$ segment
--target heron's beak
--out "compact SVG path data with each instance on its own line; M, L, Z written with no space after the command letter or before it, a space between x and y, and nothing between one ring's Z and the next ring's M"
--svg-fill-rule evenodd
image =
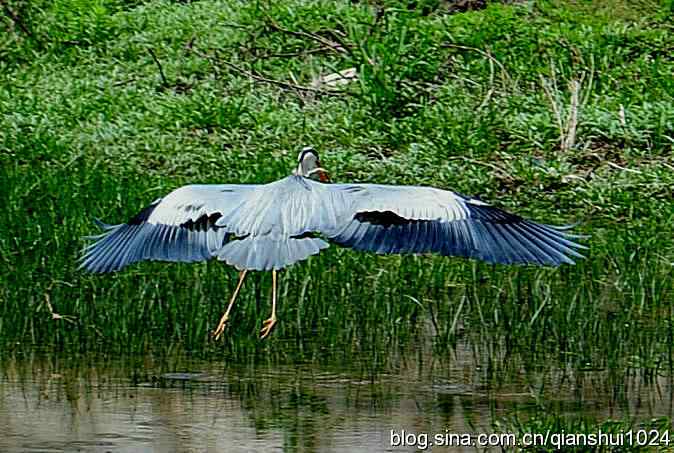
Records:
M321 166L320 161L317 161L318 168L316 169L318 173L319 179L320 182L329 183L330 181L329 175L327 171L323 168Z
M309 178L316 180L317 178L321 182L330 182L330 179L328 173L324 168L318 166L303 174L300 169L295 173L303 176Z

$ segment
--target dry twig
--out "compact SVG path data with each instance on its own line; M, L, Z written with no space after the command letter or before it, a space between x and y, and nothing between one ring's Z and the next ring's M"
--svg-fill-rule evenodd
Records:
M75 317L68 315L62 315L54 311L53 307L50 301L50 297L48 291L45 295L45 303L50 313L53 320L62 320L71 323L75 324Z
M451 156L446 160L462 160L469 163L485 166L491 168L499 173L503 176L513 181L517 179L513 175L509 173L504 169L494 164L473 159L469 158L465 156Z
M258 75L244 69L232 63L223 60L222 63L229 67L253 80L279 86L283 88L323 95L332 96L342 94L304 86L277 80Z
M565 140L562 145L562 151L568 151L575 145L576 131L578 118L580 82L574 79L570 84L571 98L570 105L570 109L568 117Z
M574 80L569 83L570 102L565 121L563 118L563 110L557 95L558 91L554 77L554 67L553 69L553 80L552 84L541 75L540 78L542 87L551 107L559 132L560 147L562 151L567 151L571 149L575 146L577 126L578 126L579 114L581 106L580 101L580 93L583 80L582 76L580 80Z
M169 86L167 79L164 73L163 68L160 62L152 48L148 48L148 51L152 57L158 68L162 82L163 87L166 88Z
M444 43L441 47L453 48L472 51L476 52L484 56L489 59L489 61L494 63L501 69L502 73L507 80L512 80L505 68L503 64L498 61L490 52L482 50L477 48L450 43Z
M268 23L272 30L278 31L287 34L298 37L308 38L321 43L325 47L329 48L338 53L346 53L348 50L343 44L334 42L327 39L315 33L304 31L297 31L286 29L282 27L269 18L268 19Z
M259 82L275 85L285 89L314 94L328 96L338 96L347 95L350 93L343 91L327 91L316 88L313 88L296 84L269 78L261 75L256 74L227 61L219 60L222 64L247 77L252 80ZM212 58L208 55L194 48L190 48L189 50L199 56L212 62Z
M637 174L642 174L642 172L638 170L628 168L624 167L621 166L612 162L608 161L607 164L608 166L621 170Z
M564 143L564 127L556 96L553 96L549 84L549 82L544 79L542 75L539 75L544 92L551 106L560 134L560 145Z

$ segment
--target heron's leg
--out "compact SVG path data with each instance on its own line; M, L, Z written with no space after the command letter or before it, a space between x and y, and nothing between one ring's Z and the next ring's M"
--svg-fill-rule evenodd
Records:
M244 270L240 271L237 285L233 294L226 310L221 318L217 327L213 334L216 340L221 336L224 330L226 324L228 320L230 312L241 288L245 277L248 270Z
M264 327L261 330L261 340L267 337L276 323L277 320L276 315L276 300L277 278L277 272L274 268L272 271L272 310L271 317L263 322Z

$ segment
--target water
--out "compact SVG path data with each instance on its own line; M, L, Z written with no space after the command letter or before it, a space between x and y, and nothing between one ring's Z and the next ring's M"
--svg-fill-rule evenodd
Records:
M193 359L187 354L123 357L107 357L98 355L16 354L3 357L0 389L0 452L90 451L94 452L185 451L267 452L276 451L416 451L418 446L391 446L391 431L434 434L494 432L495 423L519 413L524 418L545 412L619 419L641 420L674 414L672 384L670 376L645 377L638 369L619 372L591 369L581 371L550 367L525 367L505 362L494 364L494 354L488 356L467 342L459 343L449 355L439 354L423 342L397 355L382 366L373 366L372 356L348 363L326 363L274 364L266 362L234 363L221 358ZM431 451L462 451L435 447Z

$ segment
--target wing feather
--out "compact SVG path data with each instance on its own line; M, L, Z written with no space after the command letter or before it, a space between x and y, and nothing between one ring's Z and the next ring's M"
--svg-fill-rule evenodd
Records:
M494 263L510 263L557 265L564 263L574 264L571 257L582 258L578 250L587 248L573 240L584 237L568 233L568 226L551 226L530 221L492 206L482 201L470 198L451 192L430 187L412 186L391 186L371 184L336 184L328 185L312 182L310 186L338 193L342 198L336 226L323 225L320 231L333 242L346 247L383 254L394 253L423 253L427 252L476 258ZM326 203L323 209L335 209L332 203ZM326 201L340 198L323 196Z
M115 271L135 262L143 260L159 260L189 262L211 259L229 238L229 228L225 225L216 225L216 220L239 208L246 196L258 186L252 185L190 185L175 190L162 199L157 200L142 210L125 224L113 225L100 224L104 231L101 235L89 238L95 241L84 249L79 266L91 272L106 272Z

